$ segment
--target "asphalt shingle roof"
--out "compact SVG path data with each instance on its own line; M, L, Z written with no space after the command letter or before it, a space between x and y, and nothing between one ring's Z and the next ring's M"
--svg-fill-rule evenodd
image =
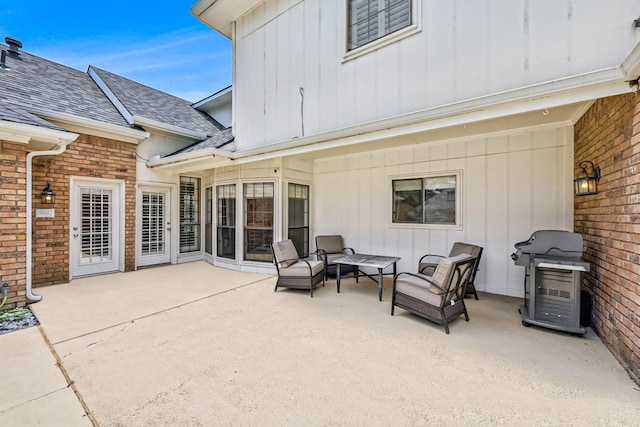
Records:
M4 103L0 109L0 120L30 125L52 129L54 130L65 131L65 130L32 114L26 111L19 106L8 103Z
M207 139L193 144L175 152L165 157L168 157L173 155L196 151L208 148L220 148L228 144L234 140L231 128L227 128L222 130L217 134ZM224 147L230 151L235 151L235 147L231 146Z
M11 54L6 54L6 63L9 69L0 69L0 108L8 104L20 106L27 111L39 110L63 113L123 127L129 127L128 124L87 73L33 55L21 50L18 58ZM6 46L0 44L0 49L8 50Z
M37 116L43 112L64 113L73 116L90 119L109 124L129 128L131 126L89 74L28 53L21 50L18 56L12 53L6 52L6 64L8 68L0 68L0 120L37 126L63 131L65 130ZM195 151L206 148L218 148L234 140L230 128L226 129L207 114L192 107L190 102L92 66L90 69L94 71L131 115L196 132L206 135L206 139L195 143L173 154ZM8 47L0 43L0 49L8 52Z
M204 113L193 108L190 102L98 68L92 66L92 68L120 101L130 114L144 118L190 130L200 132L209 136L216 135L220 130L220 125Z

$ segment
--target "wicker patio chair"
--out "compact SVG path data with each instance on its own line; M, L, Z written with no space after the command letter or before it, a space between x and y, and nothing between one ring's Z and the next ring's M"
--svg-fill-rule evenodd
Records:
M320 235L315 237L316 245L316 256L323 261L325 273L325 281L331 276L336 276L337 272L337 265L333 263L333 260L351 254L355 254L355 250L349 247L345 247L342 235ZM342 264L340 268L341 276L352 273L358 283L359 271L357 266L347 265Z
M477 259L476 261L466 286L466 295L474 295L475 299L478 300L478 296L474 282L476 274L478 270L483 250L483 248L479 246L471 244L459 242L455 242L450 251L448 257L452 257L462 254L469 254ZM445 257L444 255L427 254L422 257L419 262L418 271L420 274L433 275L434 272L439 260Z
M470 321L464 300L465 287L477 258L467 254L460 255L441 259L436 268L433 276L403 272L397 274L394 278L392 294L391 315L394 315L394 310L396 306L404 309L416 315L444 326L445 332L449 334L449 323L464 313L465 320Z
M286 287L298 289L309 289L311 297L313 297L313 288L322 281L324 287L324 265L322 261L313 261L301 260L291 239L271 244L274 257L274 262L277 268L278 276L274 292L280 287Z

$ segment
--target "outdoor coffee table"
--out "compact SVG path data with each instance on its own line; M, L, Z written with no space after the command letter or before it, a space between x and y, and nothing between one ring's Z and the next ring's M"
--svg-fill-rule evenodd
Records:
M383 269L393 264L393 274L395 277L396 271L396 263L401 258L396 257L360 254L353 254L332 260L336 264L337 288L337 292L340 293L340 268L341 264L357 266L358 267L370 267L379 269L377 279L379 295L379 301L382 301L383 277ZM359 272L373 280L376 281L374 277L364 272L358 268Z

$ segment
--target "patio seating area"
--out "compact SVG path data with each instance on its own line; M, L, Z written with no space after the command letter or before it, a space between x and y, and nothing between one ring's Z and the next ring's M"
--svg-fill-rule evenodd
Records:
M392 278L385 278L383 302L376 300L378 288L343 277L341 293L337 293L335 279L315 289L311 299L308 289L274 289L277 275L234 272L197 262L80 279L67 284L34 289L44 300L31 306L41 325L0 336L0 360L6 372L0 408L0 425L131 426L156 425L392 426L437 425L591 425L634 426L640 418L640 390L590 328L583 337L536 327L523 328L518 310L521 299L485 294L465 301L470 320L451 322L448 336L439 325L399 309L390 316Z

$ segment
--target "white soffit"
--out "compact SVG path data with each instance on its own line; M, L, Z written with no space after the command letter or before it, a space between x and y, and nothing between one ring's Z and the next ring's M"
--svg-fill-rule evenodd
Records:
M79 135L74 133L37 126L0 120L0 139L7 141L19 143L28 144L29 149L34 149L34 145L38 149L46 150L58 145L62 142L69 143L77 139Z
M191 7L191 13L203 22L230 39L232 38L232 23L238 18L251 10L263 2L265 0L201 0Z

